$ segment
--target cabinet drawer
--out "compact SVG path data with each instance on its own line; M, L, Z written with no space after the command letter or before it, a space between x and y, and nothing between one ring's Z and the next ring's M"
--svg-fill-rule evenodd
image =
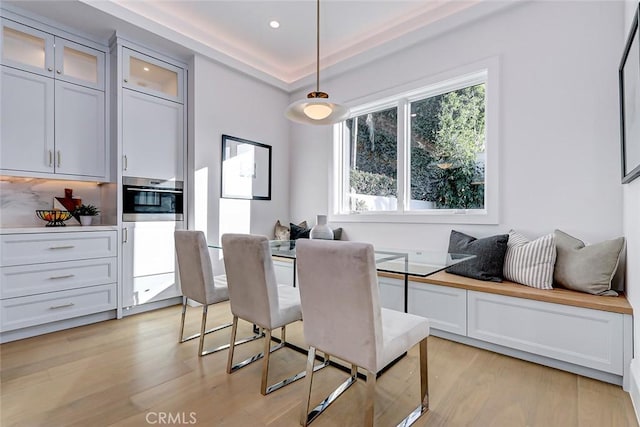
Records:
M30 234L13 234L0 236L0 265L4 266L23 265L28 264L108 257L117 257L116 231L101 231L99 232L73 232Z
M488 342L619 375L623 375L623 315L609 312L478 292L468 290L468 336Z
M23 297L5 299L1 301L0 327L2 331L6 331L77 317L109 310L116 308L116 283L105 285L101 285L85 288L48 293Z
M61 262L57 263L48 263L20 266L4 267L0 268L0 299L17 297L56 291L64 290L117 282L117 257L86 260Z
M181 295L181 291L176 281L176 277L175 273L160 274L133 278L133 290L128 292L123 289L123 306L135 306L147 303L176 297Z
M409 313L425 317L429 319L431 328L449 332L465 336L467 333L467 290L450 287L421 283L415 283L409 282L409 288L408 309Z

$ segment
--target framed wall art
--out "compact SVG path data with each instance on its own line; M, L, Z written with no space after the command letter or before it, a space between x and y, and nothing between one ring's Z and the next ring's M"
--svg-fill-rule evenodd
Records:
M227 135L222 135L221 198L271 200L271 176L272 146Z
M620 115L620 122L622 183L629 183L640 175L640 44L639 23L640 5L636 12L626 44L619 69Z

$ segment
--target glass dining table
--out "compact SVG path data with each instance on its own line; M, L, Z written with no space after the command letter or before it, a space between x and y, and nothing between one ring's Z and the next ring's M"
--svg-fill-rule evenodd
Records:
M376 267L379 272L394 273L400 275L404 278L404 312L408 312L408 285L410 277L426 277L459 263L475 258L475 255L451 253L443 251L435 251L408 249L395 249L379 248L374 246ZM293 286L296 287L296 240L270 240L269 244L272 256L293 260ZM221 245L208 245L212 248L221 249Z

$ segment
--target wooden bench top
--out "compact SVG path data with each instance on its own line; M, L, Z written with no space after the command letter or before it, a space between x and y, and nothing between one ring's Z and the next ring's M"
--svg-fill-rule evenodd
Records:
M442 271L427 277L410 276L410 281L453 287L470 290L553 303L632 315L633 309L623 294L616 297L593 295L560 288L555 288L551 290L542 290L508 281L498 282L483 281L452 274ZM397 274L379 272L381 276L404 280L404 276Z

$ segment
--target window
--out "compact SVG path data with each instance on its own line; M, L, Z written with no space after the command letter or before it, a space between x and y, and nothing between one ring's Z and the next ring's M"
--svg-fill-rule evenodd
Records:
M489 92L488 69L401 93L352 109L352 117L336 126L335 157L334 216L341 220L378 221L476 223L497 223L497 172L488 168L497 163L497 143L489 138L488 119L490 112L487 106L496 104L487 101L496 94Z

